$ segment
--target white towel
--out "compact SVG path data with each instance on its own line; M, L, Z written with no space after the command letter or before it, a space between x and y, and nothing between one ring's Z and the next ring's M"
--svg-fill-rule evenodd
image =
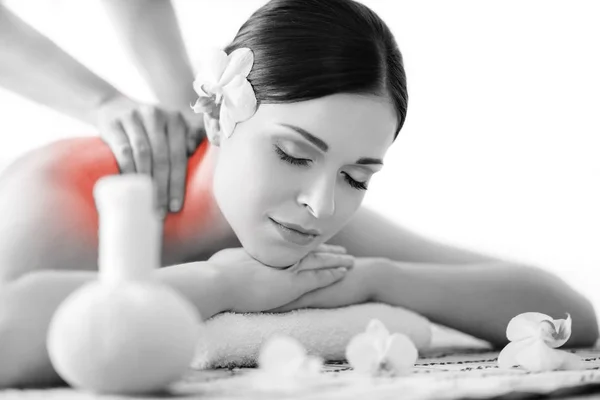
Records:
M233 367L256 366L259 351L264 342L273 335L279 334L292 337L300 341L310 354L318 356L327 361L340 361L345 359L345 349L352 336L364 331L369 321L374 318L381 320L391 333L399 332L408 335L419 350L426 349L431 341L431 325L426 318L403 308L377 303L369 303L334 309L311 309L297 310L285 313L250 313L246 314L230 313L220 314L206 321L201 333L192 367L197 368Z

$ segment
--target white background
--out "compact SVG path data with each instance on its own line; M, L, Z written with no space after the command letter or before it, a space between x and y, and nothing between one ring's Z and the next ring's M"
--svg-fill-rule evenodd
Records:
M600 266L600 44L600 3L595 1L509 0L496 1L363 0L388 22L404 55L409 85L410 100L407 123L387 157L385 170L373 181L365 203L387 214L391 219L433 238L500 257L541 266L555 272L594 300L600 310L599 274ZM128 60L97 0L10 0L6 4L90 68L123 91L139 99L150 101L154 98ZM0 167L30 149L59 138L95 134L92 128L5 91L0 92ZM235 0L216 1L182 0L174 2L191 60L198 59L204 47L227 45L247 17L265 1Z

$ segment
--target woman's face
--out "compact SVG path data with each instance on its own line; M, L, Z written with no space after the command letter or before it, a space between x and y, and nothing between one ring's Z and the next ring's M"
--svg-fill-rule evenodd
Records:
M238 124L230 138L221 138L214 174L214 193L218 206L247 252L262 263L275 267L286 267L295 263L319 245L327 241L345 225L361 204L371 176L382 168L381 161L392 142L397 122L394 110L390 102L381 97L344 94L338 94L313 100L287 104L262 104L250 120ZM314 233L306 235L284 228L281 224Z

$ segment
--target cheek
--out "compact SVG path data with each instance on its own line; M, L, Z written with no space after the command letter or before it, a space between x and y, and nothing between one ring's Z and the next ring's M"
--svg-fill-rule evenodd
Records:
M354 193L355 189L347 189L343 187L336 192L335 207L336 205L335 213L335 217L331 225L332 230L331 235L336 233L345 225L346 225L360 207L364 198L364 192L360 192ZM343 186L346 183L342 183Z
M285 191L286 180L284 174L269 154L259 153L259 150L247 146L243 150L232 147L221 153L215 170L214 181L214 190L217 201L226 217L237 215L246 219L255 214L261 214L278 202Z

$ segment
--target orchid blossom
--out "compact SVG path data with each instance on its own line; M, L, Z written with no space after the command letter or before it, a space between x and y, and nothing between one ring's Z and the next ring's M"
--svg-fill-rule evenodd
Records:
M557 370L568 370L581 368L581 359L577 355L564 351L555 349L566 343L570 337L572 322L570 315L565 319L554 320L550 316L535 312L527 312L514 317L507 326L507 337L510 342L500 353L498 359L498 367L503 368L510 368L517 366L529 371L535 372Z

